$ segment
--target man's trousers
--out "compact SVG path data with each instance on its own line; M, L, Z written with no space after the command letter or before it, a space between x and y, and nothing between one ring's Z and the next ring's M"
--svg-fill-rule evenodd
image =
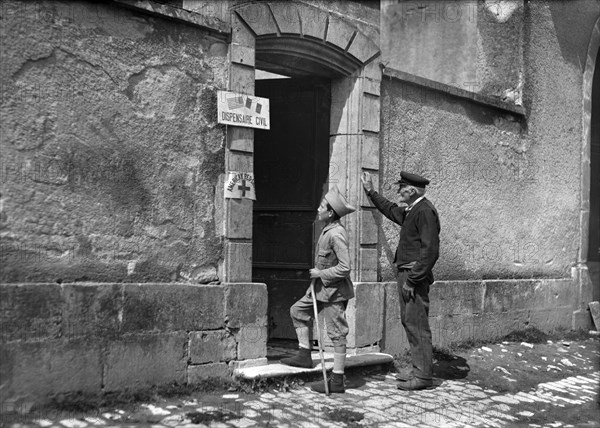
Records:
M401 309L401 321L406 333L410 348L412 360L414 376L421 379L429 380L433 378L432 336L428 318L429 310L429 285L420 285L415 287L415 298L406 300L402 292L402 287L406 280L409 270L400 270L398 273L398 284L399 298Z

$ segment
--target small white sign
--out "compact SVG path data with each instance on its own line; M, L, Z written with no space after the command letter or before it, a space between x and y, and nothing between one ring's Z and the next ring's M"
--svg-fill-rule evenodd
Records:
M225 182L225 198L229 198L238 199L245 198L253 200L256 200L255 185L254 177L253 173L237 172L228 172L228 178Z
M217 104L218 110L218 123L237 126L264 129L270 129L269 105L269 99L227 91L218 91L218 100Z

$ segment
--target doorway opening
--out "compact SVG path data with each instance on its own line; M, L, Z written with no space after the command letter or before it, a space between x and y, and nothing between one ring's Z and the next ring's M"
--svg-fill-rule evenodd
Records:
M290 344L296 341L296 336L289 312L290 306L306 292L310 281L308 272L314 262L314 245L320 229L315 224L316 210L327 187L329 156L329 133L331 98L331 84L328 79L313 77L291 78L269 78L256 80L255 95L270 99L270 130L255 130L254 145L254 167L257 198L253 207L253 228L252 281L267 284L268 302L269 344Z

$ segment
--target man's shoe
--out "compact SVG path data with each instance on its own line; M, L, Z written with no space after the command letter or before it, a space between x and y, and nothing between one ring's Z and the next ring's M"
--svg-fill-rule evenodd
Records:
M330 393L345 393L344 378L344 374L332 373L328 380L327 380ZM311 390L321 393L325 393L325 387L324 380L320 382L315 382L311 384Z
M296 367L307 368L312 368L313 366L311 355L311 350L304 348L299 348L297 354L293 357L289 357L283 358L279 361L283 364Z
M401 382L397 385L397 389L410 391L415 390L419 390L428 389L433 386L433 381L430 379L421 379L415 377L405 382Z
M402 381L404 382L414 378L414 375L412 367L410 367L399 371L395 376L395 377L398 381Z

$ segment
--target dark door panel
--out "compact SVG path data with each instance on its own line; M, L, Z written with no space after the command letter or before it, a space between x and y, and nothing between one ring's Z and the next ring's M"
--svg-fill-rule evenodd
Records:
M271 129L267 131L255 130L254 165L257 200L254 205L253 222L253 281L267 283L269 300L270 337L292 339L296 337L289 313L290 306L305 293L309 285L308 270L313 266L314 236L313 224L326 181L329 149L329 123L330 91L329 82L313 79L277 79L256 81L256 95L270 99Z

